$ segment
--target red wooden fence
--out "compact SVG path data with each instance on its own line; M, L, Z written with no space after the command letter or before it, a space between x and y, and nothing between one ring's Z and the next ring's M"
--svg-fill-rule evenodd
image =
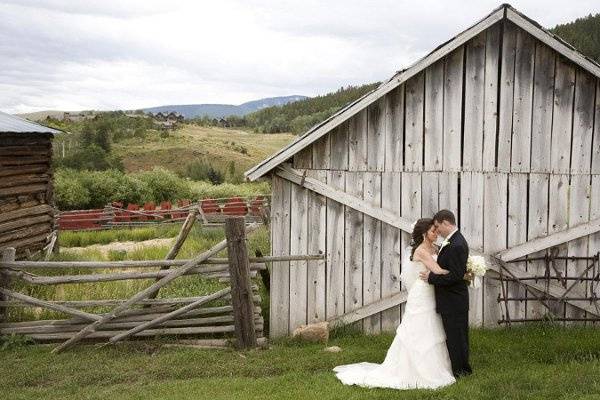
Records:
M217 216L229 216L233 215L257 217L262 215L268 203L268 196L261 195L245 198L238 196L220 199L203 199L194 204L188 199L177 200L175 208L170 201L162 201L158 208L154 202L148 202L142 205L131 203L125 207L123 203L114 202L102 209L63 211L58 214L58 225L60 230L84 230L103 229L121 225L139 225L147 223L175 222L184 220L187 216L189 209L198 204L206 217Z

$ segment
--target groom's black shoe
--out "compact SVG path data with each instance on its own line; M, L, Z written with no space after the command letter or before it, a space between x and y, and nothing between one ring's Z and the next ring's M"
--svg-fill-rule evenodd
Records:
M454 372L453 373L453 374L455 377L457 379L468 376L472 374L472 370L470 369L466 370L462 370Z

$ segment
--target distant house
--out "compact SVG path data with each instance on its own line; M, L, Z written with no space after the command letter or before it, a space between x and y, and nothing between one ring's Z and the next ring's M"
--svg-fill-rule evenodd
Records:
M83 111L78 113L64 112L63 115L62 120L64 121L77 122L88 119L94 119L97 115L95 112L91 111Z
M184 118L183 115L180 114L176 112L170 112L166 117L167 121L179 122L183 122Z
M159 112L154 115L151 111L147 115L153 119L156 126L162 129L175 129L178 123L184 122L184 117L180 114L174 111L167 113Z
M52 139L59 131L4 113L0 112L0 249L13 246L17 251L17 258L24 258L28 252L32 253L45 247L51 233L55 228L52 159Z

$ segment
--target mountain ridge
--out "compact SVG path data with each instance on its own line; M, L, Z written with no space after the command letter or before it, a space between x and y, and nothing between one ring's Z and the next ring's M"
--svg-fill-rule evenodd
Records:
M168 112L175 111L182 115L187 119L206 116L214 118L219 118L233 115L238 116L244 116L262 109L275 106L280 106L308 98L307 96L297 95L284 96L265 98L249 101L238 105L214 103L198 104L185 104L167 105L143 108L141 110L154 113L161 112Z

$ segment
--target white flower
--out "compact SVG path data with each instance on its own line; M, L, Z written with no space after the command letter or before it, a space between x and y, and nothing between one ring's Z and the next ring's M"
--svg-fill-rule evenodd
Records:
M467 261L467 271L473 273L473 275L481 277L484 276L488 268L487 268L484 257L480 256L470 256Z
M441 243L440 250L445 246L450 244L450 241L446 239Z

